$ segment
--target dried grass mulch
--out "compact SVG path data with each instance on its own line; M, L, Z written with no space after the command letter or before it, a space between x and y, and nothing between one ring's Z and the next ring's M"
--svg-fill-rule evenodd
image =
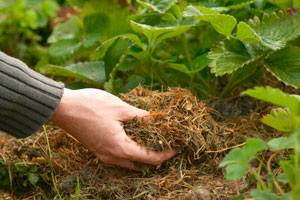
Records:
M259 123L260 113L268 112L271 108L268 104L256 101L249 98L239 98L224 100L214 100L207 102L208 106L204 103L199 101L187 90L179 88L170 88L167 92L152 91L139 87L134 90L122 96L123 100L135 106L150 111L153 118L149 123L141 122L135 119L125 124L125 128L129 136L141 144L155 150L162 150L168 148L175 148L179 153L174 157L157 168L138 164L143 170L138 172L105 165L72 137L56 127L47 126L47 130L53 157L53 164L55 172L55 179L59 190L66 199L75 197L75 190L78 176L80 181L80 199L130 199L218 199L222 200L231 199L235 194L235 189L233 184L224 180L223 170L218 168L219 163L230 149L237 146L242 146L246 139L252 136L256 137L271 138L277 132ZM12 196L21 199L26 197L30 199L47 198L58 198L52 186L50 163L45 135L42 131L26 139L19 140L8 136L0 139L0 158L6 161L38 167L37 173L40 178L36 187L18 188L18 179L13 179ZM247 183L239 182L240 189L248 189Z

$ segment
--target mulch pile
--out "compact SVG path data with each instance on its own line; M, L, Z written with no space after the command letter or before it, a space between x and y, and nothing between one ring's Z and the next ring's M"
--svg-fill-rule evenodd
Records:
M150 111L153 120L145 122L136 119L125 123L125 130L130 137L139 143L155 150L163 150L171 147L176 149L179 153L173 158L158 167L154 167L141 164L137 164L143 169L141 172L128 170L103 164L74 138L55 126L46 126L49 136L50 146L52 153L52 163L55 173L55 179L59 191L65 199L76 197L75 192L78 176L80 183L80 199L130 199L194 199L198 200L205 199L230 199L237 193L233 183L224 181L224 170L219 168L218 165L229 150L238 146L242 146L246 139L252 136L268 138L278 133L258 122L263 109L266 114L271 109L269 105L246 97L206 102L209 106L199 101L187 90L179 88L170 88L167 92L152 91L139 87L120 97L125 101L134 106ZM36 187L30 185L24 188L19 187L18 180L13 177L12 191L9 187L11 196L21 199L27 197L35 200L39 197L58 198L52 185L50 161L45 134L42 131L28 138L19 140L8 136L0 138L0 158L9 163L15 163L38 167L37 173L40 177ZM239 182L240 189L249 189L247 183ZM237 110L231 114L230 108Z

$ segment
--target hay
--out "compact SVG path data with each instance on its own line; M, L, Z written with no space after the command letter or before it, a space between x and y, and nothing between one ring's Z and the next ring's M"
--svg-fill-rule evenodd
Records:
M254 111L264 109L270 110L266 104L254 102L248 112L229 120L223 119L220 108L231 106L227 101L214 101L208 102L212 107L207 106L202 102L198 101L188 90L177 88L171 88L166 92L150 91L140 87L124 95L122 99L133 105L152 112L153 120L147 123L136 120L125 123L125 128L129 136L141 144L155 150L162 150L170 147L177 149L179 153L174 157L157 168L146 166L142 172L132 171L117 167L109 166L102 163L75 139L60 129L52 126L47 126L53 158L53 164L55 172L55 177L59 190L63 193L64 199L75 198L76 179L78 175L81 184L80 199L129 199L189 199L202 193L207 196L207 191L215 199L231 199L235 193L234 184L224 181L223 170L217 167L227 151L236 146L241 146L249 136L256 136L278 134L258 122L261 115ZM13 195L18 198L33 197L32 199L46 196L51 199L58 199L53 187L50 173L51 171L46 139L42 131L26 139L20 140L7 136L0 141L0 158L8 162L15 162L29 166L37 166L40 179L36 187L31 186L22 189L15 187L19 179L13 179ZM239 99L231 100L233 106L239 104ZM247 190L247 183L239 182L240 186ZM218 108L218 112L210 107Z
M188 153L193 160L197 160L201 158L201 153L205 150L211 149L215 141L214 137L221 132L222 127L215 123L204 103L198 101L196 97L192 95L189 91L181 88L171 88L166 92L152 91L139 87L134 90L122 96L122 99L128 103L142 109L150 111L150 115L154 118L149 122L142 122L136 119L125 123L125 130L130 137L138 143L147 147L153 150L160 151L169 148L174 148L180 153Z

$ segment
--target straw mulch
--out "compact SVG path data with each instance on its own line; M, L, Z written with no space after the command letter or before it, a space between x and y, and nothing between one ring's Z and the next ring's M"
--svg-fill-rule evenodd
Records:
M230 199L237 193L233 183L224 181L224 174L222 169L218 168L219 163L230 149L236 146L242 146L246 139L251 136L268 138L277 133L258 122L262 111L268 112L271 108L266 104L249 99L233 99L226 101L209 101L209 106L199 101L187 90L179 88L170 88L167 92L151 91L140 87L122 96L122 99L130 104L151 112L152 120L145 122L136 119L125 123L125 129L129 136L140 144L155 150L163 150L171 147L176 149L179 153L174 157L157 168L140 164L141 172L128 170L103 164L92 154L72 137L54 126L47 126L51 150L53 157L52 161L58 190L62 193L63 198L75 198L75 190L78 176L80 181L80 199L130 199L220 199L224 200ZM32 199L38 199L38 197L57 198L57 194L54 190L52 185L50 161L45 135L42 131L26 139L19 140L6 136L0 140L0 159L11 162L38 167L39 181L36 186L19 187L18 180L13 178L12 191L9 187L11 196L21 199L25 197ZM240 189L249 190L248 184L242 181L238 183ZM245 109L236 115L230 113L230 108L235 109ZM246 104L240 103L246 100Z

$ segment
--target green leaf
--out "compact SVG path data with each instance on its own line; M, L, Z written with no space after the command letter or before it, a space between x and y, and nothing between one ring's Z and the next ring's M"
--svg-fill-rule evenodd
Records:
M195 58L191 63L191 73L196 73L201 71L208 66L208 64L212 61L208 59L207 58L208 53L205 53Z
M248 162L252 159L255 158L257 153L265 149L266 149L266 143L262 140L258 138L250 138L252 139L248 139L243 149L239 148L236 148L232 150L228 153L218 167L222 167L226 166L226 179L229 180L237 180L241 178L245 172L248 166Z
M169 68L174 69L178 71L182 72L188 75L192 74L191 73L191 72L187 67L185 64L169 63L168 66Z
M299 121L293 113L288 109L285 109L279 108L277 109L273 109L270 114L264 116L262 120L263 123L276 129L280 131L288 132L292 132L299 128Z
M251 192L251 196L256 200L277 200L276 194L265 191L257 190L252 190Z
M274 104L280 106L287 108L289 108L291 112L298 116L300 115L300 106L299 108L300 101L300 97L297 95L293 95L287 94L278 89L270 88L272 87L269 86L265 87L255 87L254 89L250 89L245 91L240 94L244 95L248 95L255 98Z
M265 60L265 63L268 69L280 80L288 84L298 88L300 87L300 49L296 47L290 47L283 49L272 54Z
M136 35L132 34L124 34L112 38L104 42L96 49L94 53L93 60L99 60L103 58L106 54L109 48L120 38L127 39L131 39L135 44L136 45L142 49L143 49L143 45L139 38Z
M109 48L105 57L105 62L106 66L105 68L105 72L109 78L109 81L104 84L104 87L106 91L113 93L115 93L114 84L115 80L115 76L117 72L119 67L123 62L127 56L131 47L134 45L134 41L130 38L123 38L121 37L116 40L110 48Z
M65 59L69 58L72 54L73 55L79 51L81 46L81 42L77 42L79 41L75 39L67 39L65 40L61 40L52 44L49 48L49 55L54 58L57 59L61 59L59 58Z
M268 143L269 148L275 151L280 151L286 149L292 148L293 144L293 142L290 138L282 137L281 138L277 138L273 139L270 141Z
M243 149L239 148L235 148L228 153L220 164L219 167L223 167L226 166L226 179L229 180L236 180L241 179L247 168L247 159L245 159Z
M139 62L136 58L129 56L124 60L124 62L120 64L119 69L120 71L127 72L133 69L137 66Z
M222 41L214 48L210 51L207 57L209 59L213 61L208 65L211 69L212 73L216 73L216 76L221 76L227 73L230 74L238 69L243 67L248 64L255 61L256 58L252 59L250 54L248 52L244 44L237 40L232 38L233 39L229 40Z
M86 2L82 9L81 14L81 18L83 19L87 16L95 14L99 14L106 15L109 19L108 18L109 23L107 29L104 31L106 31L105 38L107 39L121 34L128 33L130 30L129 24L127 20L127 17L132 13L130 10L129 6L124 8L118 3L112 1L104 0L91 0L87 1L84 2ZM95 26L102 26L100 21L100 23Z
M123 37L119 37L118 39L114 41L114 42L108 49L104 60L105 62L105 71L107 78L116 66L117 67L123 62L127 55L130 49L134 44L134 41L130 38Z
M288 179L289 184L292 188L293 187L296 185L295 172L293 165L287 161L285 161L281 160L280 162L280 166L281 166L285 174Z
M275 5L284 10L288 9L286 8L291 8L293 5L293 1L291 0L269 0L267 1Z
M236 0L232 1L229 1L226 5L226 7L233 9L240 9L250 5L254 3L256 1L254 0Z
M84 39L83 46L87 48L92 46L95 42L99 41L101 38L106 32L108 27L109 19L106 15L100 13L96 13L94 14L88 15L84 17L83 21L84 27Z
M250 138L252 139L248 139L243 149L245 153L244 154L249 156L245 157L249 160L248 161L254 157L255 157L256 154L261 151L266 149L267 145L266 142L261 139L257 138Z
M255 32L249 25L244 22L239 22L238 26L237 27L237 36L235 37L241 41L246 44L249 43L259 43L259 36Z
M281 49L285 47L288 41L295 39L296 37L300 35L300 12L298 12L294 15L290 15L284 12L280 11L271 15L265 14L261 21L257 16L253 20L249 20L249 23L240 22L238 26L237 33L237 39L241 40L244 43L260 42L260 44L273 50L277 50Z
M236 25L237 21L236 20L233 16L224 14L221 14L214 10L203 7L199 7L189 6L184 10L183 16L188 17L192 17L211 23L215 30L221 34L225 35L228 39L229 38L232 31Z
M288 183L288 180L285 174L283 173L282 173L276 177L276 180L281 183L286 183L284 184Z
M225 157L220 164L219 167L223 167L227 165L232 164L241 163L246 164L245 161L246 161L243 154L244 154L243 150L240 148L234 148L236 149L232 149Z
M237 180L242 178L247 168L248 167L240 164L231 164L226 167L226 180L230 181Z
M298 183L293 189L290 195L290 200L299 200L300 194L300 184Z
M165 24L161 24L161 26L152 26L138 23L132 20L131 19L130 24L132 28L135 32L144 34L147 38L148 42L152 49L155 49L156 46L164 40L170 38L180 35L184 33L189 30L192 26L198 23L198 20L190 19L186 19L182 20L178 20L174 22Z
M178 0L155 0L150 3L144 0L137 0L137 3L144 7L160 13L163 14L171 8L177 1Z
M36 173L32 173L30 172L27 174L28 180L31 184L35 186L39 179L39 177Z
M93 62L79 63L71 65L66 67L62 67L50 65L38 68L41 71L45 74L51 74L60 76L77 78L77 79L89 81L95 84L100 86L104 83L106 79L105 72L105 65L103 61L99 61L101 62Z
M145 80L146 79L142 77L137 75L135 75L131 76L128 80L128 83L126 84L124 90L125 88L125 92L126 92L135 88L141 84L143 84Z

